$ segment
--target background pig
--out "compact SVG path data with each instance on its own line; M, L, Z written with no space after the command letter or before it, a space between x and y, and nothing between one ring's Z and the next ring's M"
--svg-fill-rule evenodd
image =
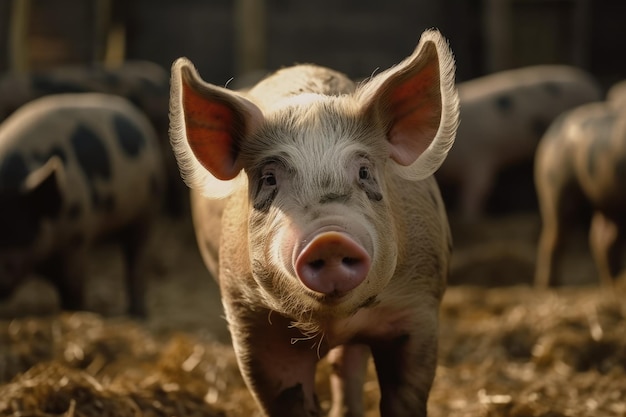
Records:
M167 72L160 66L154 63L146 61L128 61L115 68L108 68L101 65L81 66L64 66L30 72L15 73L11 72L4 73L0 78L0 118L5 118L22 105L37 98L48 95L65 93L98 92L119 95L125 97L142 110L153 121L159 119L159 125L163 126L167 121L167 106L169 86L169 78Z
M567 66L533 66L519 69L504 71L461 83L458 87L461 112L458 140L437 175L441 183L458 187L458 203L460 212L465 220L475 220L484 214L485 205L498 176L504 168L526 161L532 161L537 144L548 125L562 112L587 102L600 100L601 90L592 77L583 71Z
M626 111L617 109L608 102L596 102L579 107L558 118L543 137L537 151L535 166L535 180L543 224L539 242L537 257L536 284L542 287L560 283L557 265L559 251L564 242L565 234L572 226L572 215L577 214L573 209L581 207L581 202L589 203L593 211L589 238L593 256L602 282L609 285L624 267L622 253L626 245L626 127Z
M619 108L626 109L626 80L623 80L612 85L609 89L607 93L607 101L608 101Z
M169 73L159 65L148 61L135 60L125 62L115 68L108 68L101 65L81 66L64 66L24 73L6 73L0 76L0 122L19 107L34 99L53 94L97 92L122 96L130 101L146 114L159 137L167 170L167 211L174 215L182 215L187 209L188 193L181 181L176 163L169 141L168 129Z
M108 235L115 235L122 245L125 261L130 313L141 316L145 314L144 284L140 266L149 229L154 215L159 208L163 185L162 158L154 130L145 116L125 99L115 96L85 93L50 96L33 101L12 114L0 127L0 205L2 209L0 220L0 296L6 296L32 271L49 278L58 288L62 305L66 309L84 309L83 291L87 251L94 241Z
M320 414L314 391L316 362L328 353L334 368L332 416L363 414L362 387L369 353L374 355L382 397L380 406L382 416L426 415L426 403L436 368L438 307L445 288L451 244L445 210L432 174L444 159L454 139L458 113L453 59L446 43L436 31L425 32L414 53L398 65L355 87L343 74L311 64L283 69L254 87L245 95L202 82L189 60L179 59L173 66L171 105L171 137L184 178L195 190L192 206L199 246L209 268L219 281L225 311L242 375L265 413L274 416L311 416ZM231 194L225 202L213 200Z

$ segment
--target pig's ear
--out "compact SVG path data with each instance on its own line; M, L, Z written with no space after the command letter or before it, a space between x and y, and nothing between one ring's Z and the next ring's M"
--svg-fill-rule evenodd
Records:
M232 91L206 83L201 79L192 63L183 57L173 62L172 71L170 102L170 139L183 178L189 187L202 190L207 197L218 198L227 196L235 187L235 183L243 167L239 158L240 148L244 138L257 128L263 122L263 115L258 107L240 95Z
M61 210L63 197L66 184L65 168L60 158L55 156L47 161L44 165L30 173L23 182L21 189L22 193L28 201L29 205L34 208L41 216L53 217L57 216Z
M459 118L458 99L455 84L455 67L452 53L445 39L435 29L423 33L419 43L412 55L396 66L378 75L359 88L357 98L363 105L366 116L383 124L390 147L390 156L397 163L398 173L407 179L418 180L433 174L443 162L454 141Z

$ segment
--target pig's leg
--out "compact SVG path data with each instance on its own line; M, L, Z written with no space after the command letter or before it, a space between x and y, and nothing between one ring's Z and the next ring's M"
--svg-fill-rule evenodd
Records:
M329 415L331 417L344 417L348 416L355 417L364 415L363 397L363 387L365 380L368 360L370 355L370 350L368 346L357 344L355 345L347 345L338 347L330 351L328 359L332 368L331 380L332 406Z
M493 187L494 177L494 170L490 160L482 160L471 165L471 167L461 181L461 200L460 202L463 221L470 222L479 220L483 214L490 193Z
M535 277L535 284L537 287L546 288L554 284L556 280L555 265L555 255L559 247L559 243L562 225L559 220L557 210L553 201L548 202L543 200L540 202L541 209L542 227L538 243Z
M260 308L252 311L238 303L229 303L226 309L234 347L240 369L246 383L260 405L268 416L314 417L320 415L320 409L314 390L316 365L320 356L326 353L318 350L319 336L313 339L308 339L297 329L292 326L290 321L276 313ZM231 311L233 307L238 311Z
M623 238L620 234L620 229L617 223L600 212L595 212L592 219L589 236L592 253L597 267L601 282L607 286L611 286L614 279L618 276L621 266L621 252L623 244Z
M435 375L437 358L437 316L433 317L433 312L422 311L417 314L418 318L414 326L405 333L387 341L381 341L371 346L379 382L381 394L380 412L382 417L403 416L426 416L428 395Z
M544 175L537 174L535 181L542 224L542 227L538 243L535 276L535 286L542 288L553 286L559 283L559 275L557 265L561 256L564 234L568 226L567 222L574 216L570 209L579 199L579 192L574 184L566 184L555 175L549 173ZM565 195L570 195L571 199L566 199Z
M125 264L125 282L129 305L128 311L130 315L141 318L146 317L146 284L145 271L149 230L152 218L146 217L129 226L122 234L122 247Z
M88 253L85 247L75 248L69 255L61 256L48 265L49 276L55 284L59 294L61 306L62 310L75 311L85 309L85 281L87 277L87 270L86 265Z

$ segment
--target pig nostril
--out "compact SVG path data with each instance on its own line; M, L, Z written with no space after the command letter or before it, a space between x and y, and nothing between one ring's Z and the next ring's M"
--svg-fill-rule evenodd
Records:
M356 258L348 257L346 257L342 259L342 263L347 266L354 266L360 263L361 261L360 259Z
M315 270L319 270L323 269L325 264L324 260L320 259L319 259L317 260L316 260L309 262L309 266L313 269Z
M322 259L318 259L309 262L308 264L311 269L317 271L323 270L328 264ZM345 257L340 260L342 265L350 267L358 265L362 260L358 258L350 257Z

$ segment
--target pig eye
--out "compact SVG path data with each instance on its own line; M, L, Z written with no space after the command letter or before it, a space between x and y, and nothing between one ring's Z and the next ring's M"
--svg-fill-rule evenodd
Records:
M359 169L359 179L362 180L366 180L370 179L371 175L370 172L369 167L365 166L361 166Z
M275 176L273 172L269 172L264 174L261 178L262 182L263 185L268 186L275 186L277 185L277 181Z

